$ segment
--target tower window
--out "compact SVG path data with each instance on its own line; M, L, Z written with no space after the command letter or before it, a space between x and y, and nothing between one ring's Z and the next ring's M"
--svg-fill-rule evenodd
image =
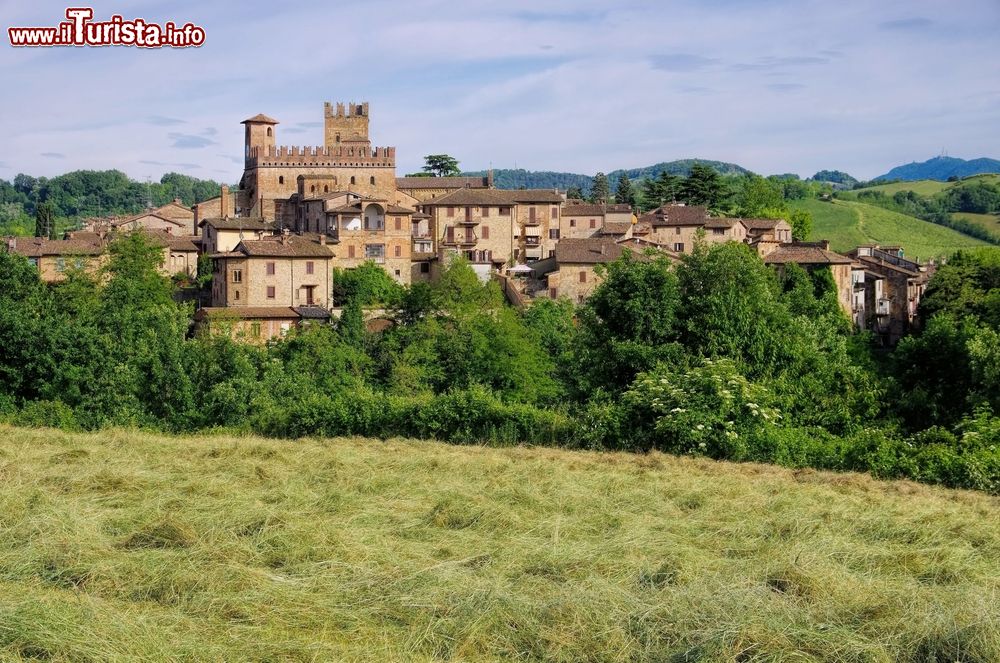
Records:
M270 137L272 136L272 130L269 126L267 129L267 136Z
M328 185L324 185L324 193L328 193L329 192L329 188Z
M373 176L371 177L370 178L370 183L371 185L375 185L375 177Z
M278 181L279 184L284 184L284 178L283 176L279 176Z
M351 176L350 180L350 184L354 185L355 183L356 185L356 180L355 176Z

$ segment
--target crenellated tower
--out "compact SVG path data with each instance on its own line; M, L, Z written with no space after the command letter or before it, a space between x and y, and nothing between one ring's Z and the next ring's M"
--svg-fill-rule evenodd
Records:
M357 104L351 102L345 107L345 103L339 102L334 105L329 102L324 102L324 142L327 147L334 147L346 143L369 143L369 105L367 101Z

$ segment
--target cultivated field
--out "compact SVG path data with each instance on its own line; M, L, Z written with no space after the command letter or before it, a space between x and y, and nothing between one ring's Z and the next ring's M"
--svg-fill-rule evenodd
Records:
M996 235L1000 238L1000 215L994 214L980 214L972 213L959 212L951 214L954 219L965 220L980 226Z
M1000 500L985 495L868 478L682 458L516 448L490 449L411 441L335 440L279 441L230 437L170 438L131 432L76 434L0 427L0 658L67 661L164 660L325 660L350 661L511 660L604 661L1000 661Z
M812 213L815 225L810 239L829 239L834 251L846 251L865 243L903 246L907 257L925 259L949 255L958 249L988 245L982 241L968 236L946 227L863 203L840 200L826 202L815 199L790 201L792 209L805 209Z
M900 182L896 182L888 184L873 186L851 191L850 194L856 194L861 191L881 191L890 196L899 191L911 191L924 196L933 196L953 186L975 182L987 182L1000 185L1000 174L983 174L964 178L956 182L950 182L934 180L923 180Z

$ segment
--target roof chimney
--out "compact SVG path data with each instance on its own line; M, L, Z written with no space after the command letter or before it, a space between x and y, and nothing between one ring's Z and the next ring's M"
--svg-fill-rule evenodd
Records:
M280 240L281 244L287 245L290 240L290 230L286 227L287 228L282 228Z
M231 211L229 207L230 200L229 193L229 187L226 185L222 185L220 189L220 218L229 218Z
M325 233L320 233L319 240L320 245L326 246L327 242L327 237Z

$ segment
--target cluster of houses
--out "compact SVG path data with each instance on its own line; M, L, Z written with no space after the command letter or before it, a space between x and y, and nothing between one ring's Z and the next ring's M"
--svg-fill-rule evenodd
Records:
M861 246L846 255L833 253L826 242L793 242L790 225L784 220L712 217L704 207L669 204L639 216L628 205L591 203L569 199L555 189L499 190L491 177L395 177L395 148L370 145L368 104L325 104L324 110L324 145L313 147L276 146L276 120L260 114L245 120L245 167L238 191L222 187L220 195L189 208L177 201L130 217L97 220L60 240L9 238L7 248L32 260L45 281L58 281L71 268L96 269L106 258L107 242L118 233L142 229L163 251L163 273L189 279L196 277L199 256L208 256L212 266L211 294L194 315L197 325L225 324L228 332L261 343L304 323L327 320L334 314L331 282L333 269L350 269L372 260L401 284L434 280L453 255L463 256L482 279L499 278L509 298L520 306L542 296L583 302L602 280L597 266L614 261L627 249L644 255L649 250L676 262L698 243L742 242L779 270L791 262L808 269L829 268L836 282L840 304L860 328L873 329L892 344L910 328L928 275L926 267L905 259L899 247Z

